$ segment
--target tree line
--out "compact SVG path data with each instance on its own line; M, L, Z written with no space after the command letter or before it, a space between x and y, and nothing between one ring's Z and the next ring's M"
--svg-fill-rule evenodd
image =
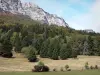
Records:
M77 58L77 55L94 55L99 56L100 54L100 37L99 33L95 34L97 33L90 34L85 32L75 30L68 27L66 27L54 25L41 24L41 23L34 21L30 19L28 19L17 17L13 17L5 16L1 18L0 19L0 55L4 57L12 57L12 49L14 48L15 51L19 53L23 53L29 60L30 61L36 61L36 55L40 55L40 57L44 58L48 58L56 60L60 59L64 60L68 58ZM12 18L8 20L7 19L9 18Z

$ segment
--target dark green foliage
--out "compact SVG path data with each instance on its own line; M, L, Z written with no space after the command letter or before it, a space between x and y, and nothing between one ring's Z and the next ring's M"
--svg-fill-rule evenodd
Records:
M94 53L93 46L94 48L93 40L91 36L88 36L88 52L89 50L88 55L94 55Z
M0 50L1 56L8 58L11 58L13 56L12 53L12 45L10 41L10 36L12 35L12 31L9 30L7 33L2 34L0 41L1 42L0 47L1 49Z
M40 57L44 58L48 57L48 49L50 42L50 38L48 39L44 42L43 42L40 53Z
M66 70L69 71L71 71L71 69Z
M49 67L44 65L44 63L43 62L39 62L37 66L36 64L34 67L34 69L32 69L32 72L48 72L49 71Z
M70 65L65 65L65 69L68 70L69 66Z
M34 72L48 72L49 71L49 67L47 66L41 66L35 65L33 70L31 71Z
M95 67L95 69L99 69L98 65L95 65L94 69Z
M77 58L78 54L78 50L74 49L73 48L71 57L73 58Z
M36 21L31 20L29 17L25 16L21 16L16 15L12 16L8 15L1 15L0 18L0 55L4 54L2 53L8 54L12 53L12 48L14 47L16 52L21 52L21 50L24 51L25 56L28 57L29 53L30 55L29 59L32 60L34 60L30 57L35 58L34 52L31 52L34 54L31 54L31 53L28 46L33 45L36 50L38 55L39 55L44 58L46 57L49 58L56 60L60 59L59 58L59 57L64 60L71 57L76 59L77 55L95 55L100 56L100 33L87 33L86 31L82 30L76 30L66 26L65 28L64 26L50 25L42 24Z
M21 47L22 49L21 42L21 38L19 33L17 33L16 35L15 42L15 46L14 44L15 48L16 53L17 52L21 52Z
M55 37L50 40L50 42L48 51L48 55L51 59L58 60L60 58L58 58L60 50L60 45L61 47L60 41L60 37L58 36Z
M90 69L94 69L94 67L92 66L90 66Z
M70 45L66 44L63 44L60 50L60 58L63 60L68 58L71 57L71 49Z
M38 62L38 66L44 66L44 63L40 61Z
M24 57L28 57L29 53L29 47L23 47L21 51L21 53L22 53L26 56Z
M87 61L85 64L85 69L89 70L87 69L89 69L89 65Z
M26 56L24 57L27 57L30 62L36 62L37 61L37 57L36 56L37 52L35 48L32 46L28 46L30 47L26 47L22 48L21 52Z
M29 52L28 57L27 57L30 62L36 62L37 60L36 53L36 49L34 47L30 46L29 47Z
M52 55L51 59L56 60L60 59L58 58L59 54L58 56L58 50L56 49L54 49L52 53Z
M58 70L56 69L55 67L53 70L54 72Z
M7 58L12 58L13 54L11 53L2 53L2 55L0 56Z

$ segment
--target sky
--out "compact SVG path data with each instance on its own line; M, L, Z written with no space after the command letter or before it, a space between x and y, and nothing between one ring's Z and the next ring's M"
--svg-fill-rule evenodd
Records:
M97 32L100 32L100 0L20 0L23 2L29 2L37 4L39 6L45 10L45 11L50 13L51 14L55 14L59 16L60 17L65 18L63 19L67 22L65 23L68 23L70 27L77 29L92 29Z

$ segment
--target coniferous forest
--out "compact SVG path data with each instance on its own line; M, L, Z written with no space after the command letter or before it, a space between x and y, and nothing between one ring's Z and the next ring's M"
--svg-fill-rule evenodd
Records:
M58 60L60 59L64 60L68 58L77 58L77 55L83 55L96 56L100 56L100 34L98 33L92 32L94 33L87 33L86 31L80 30L76 30L72 28L66 26L66 27L61 26L53 25L42 24L37 21L34 21L29 18L26 18L26 16L13 16L3 15L1 16L0 17L0 56L8 58L11 58L13 55L12 50L13 50L18 53L23 53L27 59L31 62L36 61L37 59L37 55L40 55L40 57L45 58L49 58L54 60Z

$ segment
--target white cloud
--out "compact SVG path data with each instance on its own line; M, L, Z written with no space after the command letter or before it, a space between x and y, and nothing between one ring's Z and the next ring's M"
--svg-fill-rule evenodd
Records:
M92 7L90 11L91 21L90 25L91 23L91 27L94 27L92 28L98 32L100 32L100 0L96 0L96 1Z
M69 21L70 25L71 23L74 24L70 26L74 26L76 29L92 29L96 31L96 32L100 32L100 0L96 0L92 6L91 7L89 11L90 12L85 13L85 14L73 16ZM75 26L76 26L77 27L75 27ZM81 28L81 27L82 27L83 28Z

